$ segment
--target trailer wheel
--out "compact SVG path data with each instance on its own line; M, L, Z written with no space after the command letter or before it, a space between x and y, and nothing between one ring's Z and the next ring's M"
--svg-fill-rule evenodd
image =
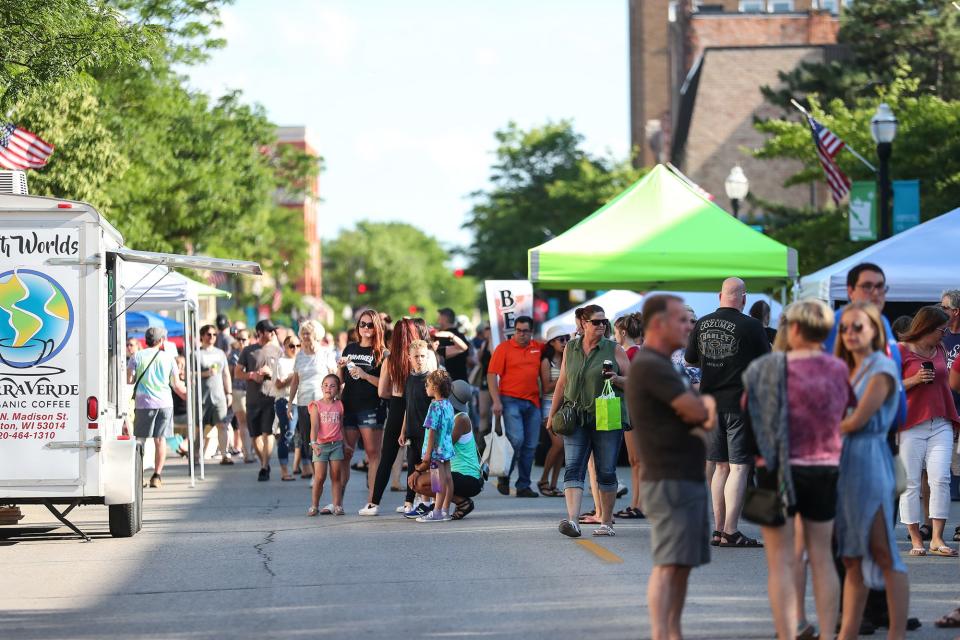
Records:
M117 538L131 537L140 530L142 523L142 508L143 496L142 477L143 471L142 452L139 448L136 462L135 487L135 501L132 503L108 506L109 518L109 530L112 537Z

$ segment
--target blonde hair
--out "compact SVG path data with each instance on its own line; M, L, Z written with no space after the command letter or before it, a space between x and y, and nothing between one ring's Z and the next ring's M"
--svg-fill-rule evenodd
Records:
M790 347L786 344L788 328L791 324L797 326L802 337L807 341L822 343L829 335L834 323L834 313L825 302L815 299L793 302L785 308L781 317L777 337L774 343L774 348L779 351L788 351Z
M876 333L870 345L873 351L885 351L887 344L886 333L879 309L870 302L853 302L842 308L838 314L841 319L848 311L862 311L869 319ZM842 339L842 335L838 332L835 348L835 355L844 361L852 371L855 365L853 355L845 346Z
M304 335L311 335L314 339L318 341L324 337L326 332L322 324L321 324L315 320L310 319L302 322L299 328L299 335L302 339Z
M422 340L412 340L408 346L408 353L411 353L417 350L423 349L430 350L430 346L426 341Z

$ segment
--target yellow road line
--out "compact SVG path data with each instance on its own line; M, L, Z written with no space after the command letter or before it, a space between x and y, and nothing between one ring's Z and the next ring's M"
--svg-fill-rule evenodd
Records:
M615 564L619 564L625 562L622 558L594 542L590 540L577 540L576 543L587 550L591 552L605 562Z

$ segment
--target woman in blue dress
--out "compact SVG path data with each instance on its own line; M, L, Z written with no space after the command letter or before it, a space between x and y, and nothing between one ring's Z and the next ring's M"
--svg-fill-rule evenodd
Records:
M840 319L836 354L848 364L851 384L858 398L858 405L841 423L840 428L844 438L839 470L836 532L840 554L846 567L840 640L853 640L857 637L869 588L885 585L890 621L888 638L904 638L906 628L909 588L906 569L894 541L893 520L895 492L894 460L886 438L897 414L899 372L893 360L886 356L886 338L879 310L870 303L852 303L843 309Z

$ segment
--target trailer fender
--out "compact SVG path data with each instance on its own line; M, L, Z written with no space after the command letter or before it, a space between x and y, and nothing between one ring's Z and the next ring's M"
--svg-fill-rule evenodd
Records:
M142 482L141 478L136 478L136 459L140 454L138 444L136 439L126 436L125 439L111 439L104 442L102 446L102 471L104 494L104 501L106 505L134 503L136 494L136 483Z

